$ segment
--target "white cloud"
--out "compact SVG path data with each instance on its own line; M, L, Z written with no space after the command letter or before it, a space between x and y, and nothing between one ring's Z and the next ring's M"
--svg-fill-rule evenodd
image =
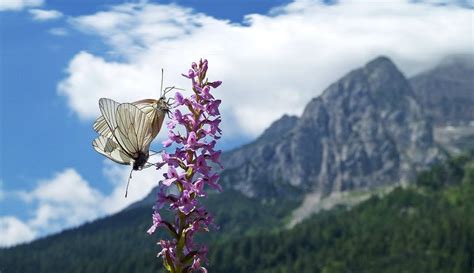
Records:
M62 172L55 174L52 179L40 181L36 189L23 195L24 199L30 202L34 202L38 204L34 217L27 222L32 226L41 232L48 231L48 232L57 231L66 226L72 226L80 224L88 220L94 219L102 213L96 208L103 198L102 194L98 191L90 187L89 183L82 178L74 169L67 169Z
M132 178L130 182L127 198L124 198L128 178L130 171L130 167L118 165L108 160L105 162L103 171L105 176L115 186L111 193L103 200L102 205L103 211L107 214L115 213L121 210L131 204L142 199L149 194L152 189L157 186L159 181L163 178L163 174L165 171L165 166L159 170L157 170L153 167L148 168L141 171L136 171L132 173ZM154 161L156 157L151 157L150 162Z
M6 216L4 217L0 217L0 247L6 247L15 245L21 243L31 241L37 234L25 223L15 217L11 216Z
M49 31L50 34L57 36L64 36L68 35L68 31L64 28L51 28Z
M12 10L16 10L16 11L24 9L30 7L35 7L40 6L45 2L42 0L0 0L0 11Z
M130 170L129 166L122 166L108 160L104 162L103 172L105 177L113 186L111 193L105 194L96 189L75 170L70 168L56 174L50 179L39 181L36 188L28 192L19 192L15 194L31 207L31 217L24 222L12 217L6 217L0 218L0 243L2 234L11 235L11 239L3 243L10 245L30 240L36 237L57 232L65 228L73 227L100 217L118 212L135 202L141 200L149 194L153 187L158 186L158 181L163 178L164 168L158 171L153 167L148 168L141 171L135 171L131 180L127 199L124 195ZM152 156L149 161L154 162L157 156ZM15 228L18 233L13 233Z
M442 6L447 5L457 5L469 8L474 8L474 1L470 0L414 0L413 2L427 3L430 4Z
M339 4L328 6L315 1L297 1L274 10L268 15L247 15L244 25L238 25L201 14L197 14L190 9L174 5L142 4L123 4L95 14L73 18L72 24L83 31L100 36L110 47L109 57L123 61L111 61L84 51L77 54L71 61L67 69L68 76L58 86L59 93L66 96L70 107L83 119L91 119L98 115L97 99L101 97L110 97L120 101L128 101L146 97L157 97L160 79L160 69L165 67L165 82L189 89L189 84L179 75L188 69L189 63L201 57L210 59L210 80L224 80L216 95L223 99L223 124L225 135L257 135L273 121L285 113L300 114L308 101L319 94L326 87L351 69L358 67L380 54L389 55L408 76L430 67L447 53L473 51L473 11L454 6L440 7L427 4L412 4L400 1L384 2L343 1Z
M33 9L28 10L33 17L33 20L38 21L45 21L57 19L62 17L63 15L60 11L54 10Z

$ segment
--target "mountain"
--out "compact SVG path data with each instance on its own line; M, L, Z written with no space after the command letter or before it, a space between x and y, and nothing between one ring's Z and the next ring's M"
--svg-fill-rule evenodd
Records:
M474 55L454 55L445 58L439 65L432 69L424 72L411 78L410 81L418 101L425 111L427 115L431 118L435 126L458 125L464 125L474 122Z
M285 197L311 192L323 197L335 193L359 189L375 188L380 186L407 182L414 178L416 172L442 158L440 151L433 140L431 124L426 119L409 82L391 61L385 57L378 57L364 66L349 73L326 89L321 95L308 103L301 117L284 116L275 122L258 138L253 142L223 155L223 164L226 168L222 176L221 183L225 186L241 192L250 197Z
M474 54L469 55L455 55L447 57L439 64L434 68L419 74L410 79L410 82L417 98L425 113L434 125L434 139L438 143L447 151L454 154L458 154L470 149L474 149Z
M435 141L441 145L447 151L452 154L460 154L466 151L474 149L474 123L467 125L462 125L454 126L450 125L446 126L439 126L434 128L434 137Z

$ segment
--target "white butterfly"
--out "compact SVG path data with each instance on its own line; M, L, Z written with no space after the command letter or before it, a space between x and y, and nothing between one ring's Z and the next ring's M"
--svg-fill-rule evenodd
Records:
M149 148L152 141L158 134L162 126L165 115L169 112L170 104L163 95L160 99L146 99L130 103L119 103L113 100L106 98L99 99L99 107L102 115L94 122L93 128L99 135L92 143L95 150L115 162L126 165L132 165L132 170L129 179L133 170L140 170L151 165L146 166L149 155ZM165 94L174 88L165 88Z
M133 170L141 170L149 158L149 146L160 130L165 116L168 110L168 106L163 99L158 100L150 99L143 100L132 103L125 103L121 104L110 99L104 98L99 99L99 105L102 115L94 122L93 129L99 133L99 137L93 141L93 146L95 150L116 162L122 164L133 164Z

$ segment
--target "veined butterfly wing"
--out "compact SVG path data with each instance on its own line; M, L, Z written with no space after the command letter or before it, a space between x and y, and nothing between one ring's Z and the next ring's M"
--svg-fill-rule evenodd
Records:
M121 148L134 159L133 167L135 170L140 169L144 166L149 156L149 147L152 140L151 135L151 124L145 113L132 104L128 103L118 105L116 115L117 127L112 132Z
M132 104L128 103L124 103L119 105L116 116L117 122L117 129L113 133L125 150L132 154L145 149L149 146L150 142L148 141L147 137L151 132L150 122L145 113Z
M161 129L166 114L169 110L169 107L164 98L160 98L159 100L151 99L146 99L138 101L133 103L135 105L139 108L146 113L151 122L151 131L152 129L151 138L153 139L156 137Z
M132 162L132 158L125 152L121 148L112 138L107 138L103 136L100 136L93 140L93 146L96 151L112 160L117 163L121 164L128 165Z
M145 113L147 117L151 120L152 124L153 132L152 137L156 137L161 128L164 118L168 108L164 109L163 107L160 107L161 100L150 99L146 99L138 101L131 103L139 109ZM101 116L97 118L93 125L94 130L103 136L108 138L112 137L112 133L104 117L105 116Z
M102 136L109 138L113 137L112 132L109 127L104 117L102 115L98 118L97 118L93 125L93 129Z
M102 116L104 122L98 123L99 119L94 123L94 128L99 134L109 138L112 136L112 131L117 127L116 114L117 108L121 104L111 99L105 98L101 98L99 101L99 108L101 112Z

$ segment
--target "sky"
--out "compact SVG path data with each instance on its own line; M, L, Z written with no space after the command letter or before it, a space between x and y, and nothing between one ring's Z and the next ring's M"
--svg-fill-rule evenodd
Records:
M216 96L222 99L223 137L220 147L226 151L252 140L283 114L300 115L308 101L346 73L381 55L389 56L406 76L412 76L432 67L447 55L474 52L474 3L470 1L323 1L301 0L292 1L244 0L132 1L104 0L0 0L0 237L0 247L26 242L117 212L147 195L162 177L161 172L152 168L134 173L127 199L124 195L129 167L115 164L94 151L90 145L96 134L92 129L92 123L99 114L98 99L104 96L122 102L158 97L162 67L165 86L189 87L189 83L180 74L187 71L191 62L204 58L209 60L209 79L224 81ZM154 150L159 150L167 132L162 130L153 144Z

